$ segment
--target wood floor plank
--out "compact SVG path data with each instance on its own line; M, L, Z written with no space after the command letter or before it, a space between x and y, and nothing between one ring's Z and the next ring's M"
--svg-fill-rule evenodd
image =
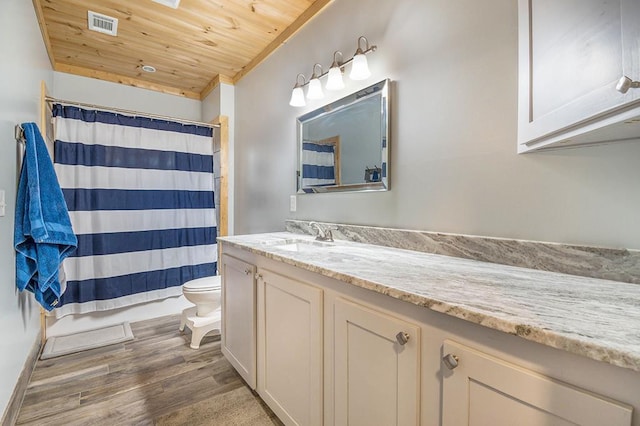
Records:
M62 397L54 398L27 405L22 407L18 421L25 422L29 422L61 413L77 408L80 404L80 396L79 392L74 394L68 395Z
M32 389L48 390L70 384L75 384L81 381L90 381L98 377L103 376L109 373L109 366L106 364L102 364L91 367L83 368L58 375L53 375L49 377L38 380L32 380L28 386L27 392ZM36 369L38 368L36 363Z
M104 364L106 360L111 359L115 353L125 352L124 344L118 344L100 348L93 349L82 353L70 354L63 358L62 357L38 361L38 367L31 377L32 382L44 379L85 368L94 366Z
M187 329L183 334L178 330L180 315L130 324L135 337L132 341L37 362L18 416L18 425L56 426L119 425L242 425L269 426L282 424L261 400L246 385L221 352L219 335L205 336L198 351L190 348L191 332Z

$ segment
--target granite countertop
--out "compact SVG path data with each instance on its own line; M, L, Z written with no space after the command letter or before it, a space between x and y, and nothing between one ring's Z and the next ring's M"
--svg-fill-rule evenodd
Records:
M313 242L312 236L283 232L218 238L222 242L266 257L433 310L569 352L640 372L640 285L536 270L346 241L337 241L320 246L302 244L300 252L288 250L281 244L286 240Z

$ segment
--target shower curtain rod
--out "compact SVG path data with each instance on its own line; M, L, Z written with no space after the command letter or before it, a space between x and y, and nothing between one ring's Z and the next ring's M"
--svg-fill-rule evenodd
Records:
M46 95L45 100L46 102L63 104L72 106L83 107L131 115L168 121L178 122L184 124L188 124L212 128L219 128L220 124L214 124L166 116L135 111L103 106L99 105L57 99Z

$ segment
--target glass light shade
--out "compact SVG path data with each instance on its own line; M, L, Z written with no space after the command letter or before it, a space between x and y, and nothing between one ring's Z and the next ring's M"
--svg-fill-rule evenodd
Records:
M296 86L293 90L289 104L292 106L297 107L305 106L306 104L302 87L298 86Z
M351 71L350 74L350 78L353 80L363 80L369 78L371 75L370 71L368 67L368 63L365 54L361 53L360 54L356 54L353 58Z
M308 85L307 98L310 99L322 99L324 96L319 78L315 77L310 80Z
M326 90L340 90L344 88L344 82L342 77L342 73L339 67L331 67L328 73L328 78L326 86Z

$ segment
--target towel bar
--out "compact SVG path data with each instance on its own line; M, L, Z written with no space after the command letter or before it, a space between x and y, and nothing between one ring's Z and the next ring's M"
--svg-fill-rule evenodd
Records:
M24 137L24 130L21 125L20 126L19 124L15 126L15 138L17 142L24 142L25 138Z

